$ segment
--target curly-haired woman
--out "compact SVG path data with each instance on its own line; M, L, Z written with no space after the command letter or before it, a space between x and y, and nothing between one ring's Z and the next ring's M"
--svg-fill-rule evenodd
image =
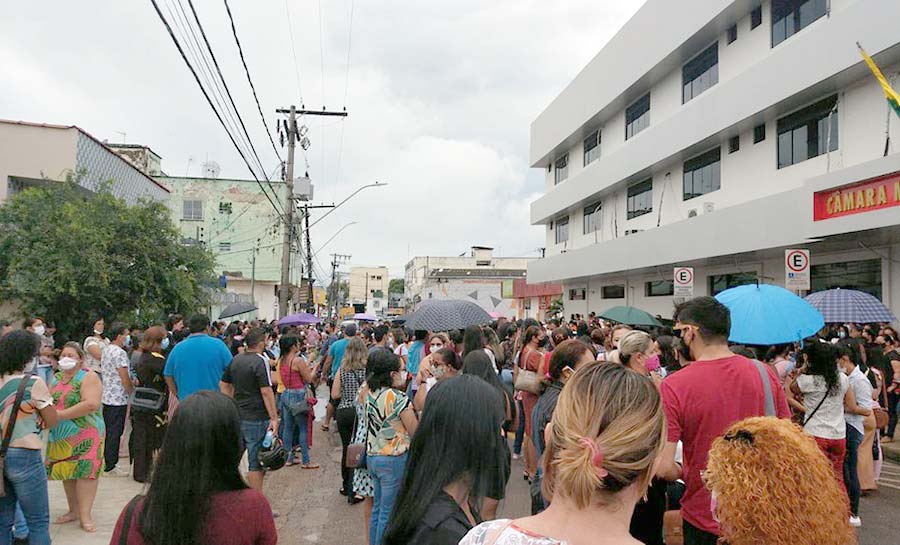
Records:
M713 510L718 520L722 539L730 545L846 545L857 541L849 522L849 508L846 494L833 476L832 467L822 455L815 441L790 421L769 417L754 417L740 421L729 428L723 437L716 439L711 448L704 479L713 496Z

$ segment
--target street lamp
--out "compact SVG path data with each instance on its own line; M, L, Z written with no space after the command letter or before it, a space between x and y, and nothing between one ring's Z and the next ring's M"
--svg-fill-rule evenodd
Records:
M385 182L376 182L374 183L365 185L361 187L352 193L347 197L339 203L329 210L318 219L306 228L308 229L314 226L321 221L331 213L349 200L356 195L362 191L367 188L374 187L383 187L389 184Z

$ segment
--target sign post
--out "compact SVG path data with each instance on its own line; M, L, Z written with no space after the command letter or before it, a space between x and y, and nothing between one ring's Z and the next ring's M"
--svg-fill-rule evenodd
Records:
M694 269L691 267L674 267L673 294L674 297L693 297L694 293Z
M791 290L810 290L810 254L809 250L801 249L789 249L785 251L785 288Z

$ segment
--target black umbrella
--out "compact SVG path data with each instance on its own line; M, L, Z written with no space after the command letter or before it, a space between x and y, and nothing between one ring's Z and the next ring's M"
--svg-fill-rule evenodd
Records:
M491 318L487 311L476 304L468 301L450 300L429 300L420 304L416 311L410 315L406 315L406 327L413 330L440 331L447 331L457 329L464 329L471 325L479 325L491 322Z
M258 307L255 304L249 303L238 302L227 305L221 312L218 319L223 319L232 317L257 310Z

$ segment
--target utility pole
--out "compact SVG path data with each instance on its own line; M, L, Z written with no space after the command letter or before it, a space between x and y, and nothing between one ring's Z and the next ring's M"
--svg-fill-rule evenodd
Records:
M288 114L287 127L287 137L288 151L285 178L286 186L286 196L282 204L284 212L283 219L284 230L282 248L281 281L279 293L279 313L281 318L287 315L290 296L290 260L293 229L294 189L294 154L296 142L300 141L304 150L308 148L310 144L308 139L300 134L297 124L297 115L333 116L344 117L348 115L346 110L339 112L327 111L323 107L322 111L306 110L302 104L299 110L292 104L289 109L276 109L277 114ZM304 126L303 131L307 131Z
M255 305L255 277L256 259L256 255L259 248L254 248L252 252L251 265L251 282L250 287L251 303Z
M337 269L343 260L348 260L352 257L351 255L335 254L331 254L332 258L332 268L331 283L329 297L329 304L332 308L335 316L337 315L338 304L337 299L339 291Z
M306 247L308 293L307 294L307 313L314 313L315 307L313 284L313 260L311 243L310 239L309 218L309 206L304 206L305 237Z

